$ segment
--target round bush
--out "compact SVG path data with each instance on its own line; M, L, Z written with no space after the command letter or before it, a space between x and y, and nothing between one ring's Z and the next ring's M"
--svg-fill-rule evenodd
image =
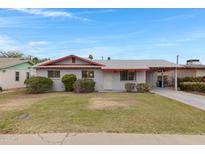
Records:
M26 80L25 79L26 88L28 93L42 93L47 92L52 90L53 85L53 81L50 79L45 77L35 76L37 77L32 77Z
M64 85L65 89L65 91L73 91L74 90L73 85L77 79L76 75L72 74L67 74L62 77L62 81Z
M127 92L133 92L135 90L136 84L134 83L125 83L125 88Z
M4 91L3 90L3 89L0 85L0 92Z
M91 79L78 79L74 84L74 91L78 93L79 93L94 92L95 90L95 82Z
M149 92L150 91L150 87L149 84L145 83L141 83L136 85L137 92L142 92L140 93Z

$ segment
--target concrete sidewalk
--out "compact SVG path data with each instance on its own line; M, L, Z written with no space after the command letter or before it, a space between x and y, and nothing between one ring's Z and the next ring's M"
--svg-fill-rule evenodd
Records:
M177 100L183 103L196 107L200 109L205 110L205 96L198 95L185 92L179 91L174 91L173 89L165 88L161 89L163 88L155 88L151 90L151 91L155 93L172 99Z
M72 134L66 133L55 133L51 134L16 134L12 135L10 134L0 135L0 144L3 145L15 145L13 144L22 145L46 145L51 144L64 145L96 145L100 144L104 145L108 144L109 145L114 145L118 144L123 145L140 145L144 144L153 145L157 145L178 144L184 144L188 145L197 144L205 144L205 135L176 135L154 134L130 134L102 133L81 133L77 134L71 133Z

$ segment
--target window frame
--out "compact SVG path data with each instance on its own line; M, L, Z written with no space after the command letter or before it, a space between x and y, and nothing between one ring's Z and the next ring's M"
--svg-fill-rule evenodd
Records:
M134 71L120 71L120 81L136 81L136 72Z
M95 77L94 70L82 70L81 72L83 80L84 79L93 79ZM93 74L91 77L90 74Z
M131 81L135 81L136 79L136 72L128 72L128 80ZM130 79L131 76L130 75L132 74L132 79Z
M18 81L16 82L20 81L20 72L16 71L15 74L15 81Z
M61 76L60 70L48 70L47 73L47 77L50 78L55 79L59 79ZM55 73L58 72L57 74Z
M127 81L128 71L120 71L120 81ZM124 75L124 76L123 77L123 75Z

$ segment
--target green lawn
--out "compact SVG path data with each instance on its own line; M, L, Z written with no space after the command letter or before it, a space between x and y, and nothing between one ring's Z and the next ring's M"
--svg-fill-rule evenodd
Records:
M115 132L138 133L167 133L190 134L205 134L205 112L195 108L173 100L154 94L149 93L145 94L133 93L102 93L80 94L60 92L53 93L32 95L26 94L23 91L5 94L0 94L0 133L26 133L49 132ZM11 106L12 103L18 105Z

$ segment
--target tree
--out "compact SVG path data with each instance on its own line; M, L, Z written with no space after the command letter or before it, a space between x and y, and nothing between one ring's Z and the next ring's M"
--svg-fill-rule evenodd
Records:
M107 60L111 60L110 56L109 58L108 56Z
M17 50L11 50L7 51L0 51L0 57L7 58L21 58L25 55L24 54Z
M90 54L88 58L92 60L93 58L94 57Z
M35 56L32 60L32 63L36 64L39 63L39 59L36 57Z
M49 58L45 58L41 59L37 57L35 57L31 59L31 62L35 64L36 64L50 60Z

